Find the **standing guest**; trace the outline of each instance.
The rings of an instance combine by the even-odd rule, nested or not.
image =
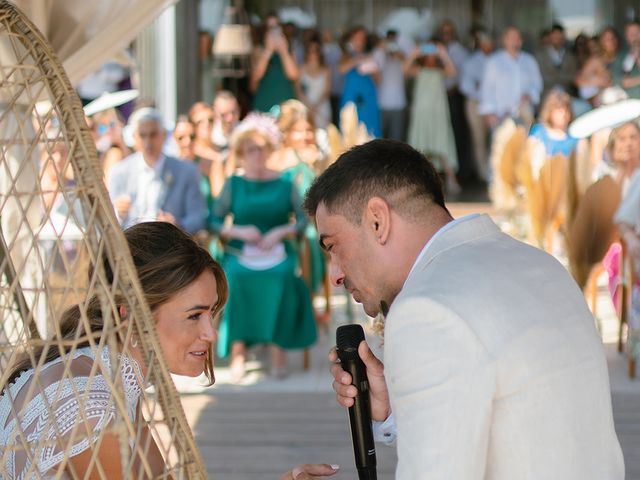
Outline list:
[[[615,84],[621,86],[631,98],[640,98],[640,21],[631,21],[625,25],[625,38],[627,45],[627,51],[619,55],[613,65],[613,79]]]
[[[322,50],[322,46],[317,37],[316,37],[306,43],[304,50],[304,63],[300,69],[300,78],[296,85],[298,98],[306,105],[312,115],[316,127],[321,128],[326,128],[331,121],[331,107],[330,103],[331,83],[331,73],[329,68],[325,64]]]
[[[160,112],[150,108],[143,108],[134,112],[128,121],[132,129],[136,152],[113,167],[108,189],[120,223],[125,227],[141,222],[154,220],[165,221],[179,226],[189,233],[195,233],[205,226],[205,205],[200,191],[198,170],[195,165],[164,155],[162,149],[166,134]]]
[[[213,73],[213,54],[212,50],[213,44],[213,37],[208,31],[203,30],[198,33],[199,43],[199,56],[200,88],[200,97],[206,104],[211,104],[213,100],[216,87],[216,80]]]
[[[223,265],[229,281],[229,300],[220,324],[220,338],[218,342],[218,353],[222,358],[231,355],[230,367],[233,381],[238,382],[244,377],[246,348],[255,344],[269,344],[271,348],[271,372],[277,379],[287,375],[286,349],[306,348],[316,341],[316,328],[309,290],[297,270],[297,256],[294,248],[288,240],[304,232],[307,222],[301,207],[298,191],[291,182],[281,177],[280,173],[267,168],[267,160],[273,149],[267,134],[256,128],[244,128],[240,125],[232,143],[232,153],[243,173],[228,178],[214,206],[214,228],[226,243]]]
[[[614,218],[621,236],[624,242],[636,282],[631,287],[629,310],[627,318],[627,325],[628,329],[626,345],[627,352],[630,357],[636,360],[640,360],[640,168],[636,170],[630,178],[626,191]]]
[[[439,159],[439,167],[445,172],[447,192],[453,194],[458,194],[461,190],[455,175],[455,169],[458,164],[454,136],[449,118],[449,104],[446,100],[446,94],[444,78],[456,74],[456,69],[445,48],[442,44],[429,43],[416,47],[414,51],[405,61],[404,70],[407,76],[415,78],[413,96],[413,102],[411,107],[408,134],[408,143],[426,155]]]
[[[215,149],[219,151],[223,157],[227,157],[231,137],[235,128],[238,124],[240,119],[240,106],[234,94],[227,90],[222,90],[217,93],[213,102],[213,110],[214,122],[211,134],[211,140]]]
[[[359,26],[352,29],[347,36],[347,40],[339,67],[340,72],[344,75],[344,87],[340,103],[341,110],[349,102],[355,103],[359,120],[365,125],[370,135],[377,137],[381,135],[381,121],[377,95],[377,89],[376,84],[379,80],[379,72],[378,67],[374,59],[370,54],[367,31],[364,27]]]
[[[577,68],[580,69],[584,63],[588,58],[590,54],[590,43],[593,38],[583,33],[579,33],[575,38],[573,43],[573,47],[572,51],[576,61]],[[543,49],[540,50],[542,53]]]
[[[522,51],[522,38],[519,30],[512,26],[506,29],[502,36],[503,49],[499,50],[488,59],[481,84],[479,112],[484,115],[489,128],[493,129],[503,120],[509,117],[529,124],[533,118],[533,107],[539,103],[543,83],[538,65],[534,57],[527,53]]]
[[[471,131],[474,147],[473,151],[476,169],[479,179],[485,181],[489,181],[489,155],[487,147],[488,129],[483,117],[479,112],[479,107],[481,91],[481,84],[487,60],[494,50],[494,43],[491,37],[481,30],[475,33],[477,49],[464,63],[460,77],[460,89],[466,98],[465,108],[468,122]]]
[[[598,38],[602,51],[603,60],[608,70],[612,71],[614,63],[617,57],[620,44],[619,34],[615,28],[611,27],[605,27],[601,32]]]
[[[372,420],[376,421],[376,437],[387,442],[398,438],[396,480],[435,479],[578,479],[623,480],[624,461],[614,427],[607,364],[602,343],[581,291],[563,266],[549,254],[504,235],[488,215],[472,215],[453,220],[446,206],[436,170],[422,155],[404,144],[387,140],[375,140],[347,151],[314,182],[305,200],[305,210],[315,218],[322,244],[330,255],[332,283],[345,287],[372,317],[384,311],[384,366],[362,341],[358,351],[366,367]],[[352,376],[335,363],[331,368],[339,404],[350,407],[359,389],[352,385]],[[336,362],[337,356],[333,350],[329,359]]]
[[[444,44],[451,59],[456,69],[456,75],[445,77],[445,85],[449,104],[450,118],[455,140],[458,162],[458,176],[465,180],[472,176],[474,168],[469,145],[470,132],[466,118],[464,97],[459,88],[459,77],[469,53],[465,47],[460,43],[458,34],[454,22],[450,20],[444,20],[440,24],[436,34],[437,40]]]
[[[280,25],[278,17],[274,14],[269,14],[265,22],[265,31],[263,39],[263,46],[254,49],[250,83],[250,90],[254,92],[253,109],[262,112],[269,112],[272,107],[295,97],[294,83],[298,80],[299,70],[295,60],[289,50],[289,45]]]
[[[546,155],[550,157],[559,154],[568,157],[574,149],[577,143],[577,139],[569,135],[568,128],[572,118],[571,97],[565,92],[555,90],[551,90],[543,101],[539,117],[540,123],[534,124],[530,131],[529,136],[540,140],[544,146]]]
[[[339,126],[339,111],[340,99],[343,91],[344,83],[344,78],[339,69],[339,64],[342,57],[342,50],[338,44],[334,41],[331,31],[327,29],[322,32],[322,44],[324,60],[331,72],[331,89],[330,100],[332,112],[332,123]]]
[[[603,32],[595,42],[590,44],[590,55],[584,63],[579,71],[575,81],[580,98],[589,102],[592,107],[600,106],[601,102],[601,95],[604,90],[612,84],[612,79],[608,60],[602,45],[610,41],[603,39],[612,35],[610,32]]]
[[[543,81],[543,97],[552,89],[557,88],[570,94],[574,94],[575,88],[574,83],[577,71],[577,62],[574,54],[567,47],[564,27],[559,24],[554,24],[550,31],[548,45],[540,49],[536,56]]]
[[[378,86],[378,97],[381,113],[382,137],[403,141],[406,134],[406,110],[407,102],[405,89],[404,64],[406,56],[398,42],[398,36],[396,30],[388,30],[385,39],[377,49],[374,54],[377,62],[380,67],[380,82]]]

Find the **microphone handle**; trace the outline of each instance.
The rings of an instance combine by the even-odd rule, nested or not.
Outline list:
[[[353,358],[346,359],[340,362],[344,370],[351,374],[353,380],[353,384],[358,390],[358,394],[355,398],[354,405],[349,408],[349,415],[356,467],[358,471],[359,480],[376,480],[376,461],[375,446],[372,429],[370,407],[368,382],[366,374],[366,368],[363,362],[356,354]]]

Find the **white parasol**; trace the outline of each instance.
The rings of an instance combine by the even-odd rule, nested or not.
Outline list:
[[[609,105],[601,106],[582,115],[575,119],[571,124],[569,128],[569,133],[572,137],[579,138],[585,138],[602,129],[607,128],[611,128],[640,117],[640,99],[628,99]]]
[[[96,99],[84,106],[83,110],[86,116],[91,116],[102,111],[122,105],[135,99],[139,96],[138,90],[133,89],[129,90],[125,90],[109,93],[105,93]]]

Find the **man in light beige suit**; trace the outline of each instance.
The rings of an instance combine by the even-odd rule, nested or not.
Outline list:
[[[576,284],[554,257],[503,234],[487,215],[476,215],[453,220],[445,206],[440,181],[431,164],[409,146],[388,140],[375,140],[347,152],[316,181],[307,194],[305,208],[316,220],[321,244],[331,255],[330,274],[334,285],[343,285],[372,317],[389,305],[385,323],[384,368],[363,342],[359,351],[368,369],[373,420],[383,422],[375,429],[390,438],[397,434],[398,463],[396,478],[404,480],[430,479],[457,480],[484,479],[623,480],[625,467],[613,423],[606,359],[592,317]],[[339,403],[350,407],[356,394],[350,375],[334,364],[332,372]]]

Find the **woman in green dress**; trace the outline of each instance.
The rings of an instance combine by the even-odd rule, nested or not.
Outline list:
[[[295,60],[290,52],[288,43],[278,23],[267,24],[263,45],[254,50],[249,87],[254,92],[253,105],[253,111],[269,112],[271,108],[289,99],[295,98],[294,83],[298,80],[299,70]]]
[[[256,344],[271,344],[271,367],[273,375],[280,378],[286,375],[286,350],[306,348],[316,341],[316,326],[308,288],[297,272],[297,256],[295,248],[289,240],[305,231],[307,223],[297,190],[291,182],[281,177],[280,173],[267,168],[266,162],[272,148],[266,135],[257,129],[247,129],[236,135],[232,145],[232,153],[243,173],[228,178],[214,206],[213,226],[226,243],[223,264],[230,286],[229,299],[219,327],[218,355],[225,358],[230,352],[232,380],[239,381],[244,376],[246,347]]]

